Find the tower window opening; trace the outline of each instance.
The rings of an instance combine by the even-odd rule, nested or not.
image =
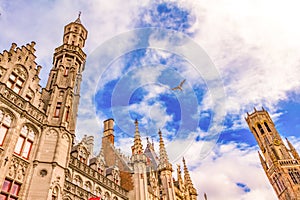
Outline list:
[[[262,134],[264,134],[264,131],[261,125],[262,124],[258,124],[257,126],[261,133]]]
[[[264,122],[264,124],[268,132],[271,132],[271,130],[268,125],[267,122]]]
[[[258,138],[259,138],[259,136],[255,128],[253,126],[252,128],[253,130]]]
[[[289,174],[294,184],[299,184],[300,182],[299,183],[300,179],[300,175],[298,171],[289,169]]]
[[[267,137],[266,136],[264,137],[265,143],[266,145],[270,145],[270,143]]]
[[[70,108],[68,105],[66,113],[66,117],[65,120],[68,121],[69,120]]]
[[[57,102],[56,108],[54,113],[54,117],[59,117],[62,104],[61,102]]]
[[[66,67],[64,72],[64,76],[68,76],[69,72],[69,67]]]

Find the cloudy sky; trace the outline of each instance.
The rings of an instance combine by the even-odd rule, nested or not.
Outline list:
[[[42,67],[41,76],[41,86],[45,85],[48,73],[52,66],[53,49],[62,43],[63,26],[77,18],[78,12],[82,11],[81,20],[89,32],[85,48],[88,57],[83,78],[77,135],[78,140],[86,134],[94,135],[96,139],[96,152],[101,147],[102,121],[108,118],[114,118],[116,123],[115,131],[117,145],[127,154],[132,144],[134,118],[139,120],[142,138],[151,137],[155,144],[158,140],[157,131],[162,129],[171,163],[179,163],[184,155],[191,172],[192,178],[199,194],[198,199],[203,199],[203,192],[207,193],[209,199],[237,200],[260,199],[276,199],[259,162],[257,145],[244,120],[247,112],[253,112],[254,107],[267,109],[272,117],[280,134],[284,137],[288,137],[300,151],[299,123],[300,97],[300,28],[298,24],[300,3],[296,0],[277,1],[267,0],[212,0],[144,1],[100,0],[96,1],[64,0],[33,1],[25,2],[20,0],[12,1],[0,0],[0,50],[9,49],[12,42],[22,45],[35,41],[37,61]],[[170,90],[184,80],[183,91]]]

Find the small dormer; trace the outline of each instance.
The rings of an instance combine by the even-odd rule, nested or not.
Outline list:
[[[88,156],[89,158],[89,153],[87,148],[84,144],[80,143],[74,146],[73,147],[71,151],[71,155],[79,160],[84,163],[87,164]]]
[[[105,175],[105,170],[106,166],[104,157],[103,153],[103,149],[101,149],[100,154],[95,157],[91,159],[90,160],[90,167],[95,170],[99,172],[100,174]]]
[[[118,167],[116,166],[112,166],[114,167],[110,167],[106,169],[106,177],[115,183],[119,185],[120,185],[120,171]]]

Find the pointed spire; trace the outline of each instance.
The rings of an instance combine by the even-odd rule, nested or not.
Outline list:
[[[179,186],[179,189],[182,190],[184,189],[183,181],[181,172],[181,168],[180,164],[177,164],[177,178]]]
[[[207,195],[208,194],[204,193],[204,199],[207,200]]]
[[[81,11],[79,11],[78,17],[75,21],[75,23],[81,24],[80,15],[81,17]]]
[[[142,154],[143,152],[143,148],[140,135],[138,126],[138,122],[136,118],[135,123],[135,130],[134,141],[134,145],[132,147],[132,153],[135,154]]]
[[[172,171],[172,166],[169,162],[168,156],[166,151],[163,139],[161,130],[160,129],[158,133],[159,135],[159,152],[160,156],[159,163],[159,170],[165,170],[163,169],[170,170]]]
[[[260,160],[261,163],[265,171],[268,169],[267,165],[264,159],[260,153],[258,150],[258,152]]]
[[[196,195],[197,197],[197,192],[193,185],[192,181],[190,177],[189,171],[186,164],[185,160],[183,157],[184,173],[184,183],[186,188],[190,193],[192,195]]]
[[[147,148],[151,150],[152,151],[154,151],[154,148],[153,143],[150,142],[148,137],[146,138],[147,140]]]
[[[300,158],[298,153],[294,147],[287,138],[285,138],[289,147],[290,150],[294,158],[295,159],[299,160]]]

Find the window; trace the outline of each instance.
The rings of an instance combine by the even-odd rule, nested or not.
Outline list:
[[[253,126],[252,128],[253,130],[258,138],[259,138],[259,136],[255,128]]]
[[[52,193],[51,200],[57,200],[58,198],[58,189],[59,188],[55,187],[54,188],[52,191]]]
[[[289,169],[288,172],[289,170],[289,174],[294,184],[300,184],[300,172],[299,174],[298,170],[294,169],[295,170]]]
[[[71,107],[67,107],[66,116],[65,121],[68,121],[69,120],[70,108]]]
[[[1,110],[0,111],[0,146],[4,145],[3,144],[8,131],[11,124],[12,119],[10,115],[6,114]]]
[[[257,126],[261,133],[262,134],[264,134],[264,131],[261,125],[262,124],[258,124]]]
[[[22,130],[21,128],[21,133],[17,141],[15,148],[14,153],[26,159],[28,159],[30,154],[34,139],[35,135],[34,131],[27,127],[28,126],[23,126]]]
[[[24,80],[16,74],[13,71],[12,73],[9,77],[9,79],[7,83],[7,87],[11,88],[12,90],[18,94],[19,94],[23,86],[24,82]]]
[[[18,183],[13,181],[14,180],[5,179],[3,184],[2,187],[0,196],[0,200],[16,200],[18,199],[18,195],[20,190],[21,184]]]
[[[54,113],[54,117],[59,117],[60,113],[60,111],[62,103],[61,102],[57,102],[57,105]]]
[[[92,186],[90,182],[88,180],[85,184],[85,189],[90,192],[91,192]]]
[[[69,67],[66,67],[64,72],[64,76],[68,76],[69,72]]]
[[[271,132],[271,130],[268,125],[267,122],[264,122],[264,124],[268,132]]]

